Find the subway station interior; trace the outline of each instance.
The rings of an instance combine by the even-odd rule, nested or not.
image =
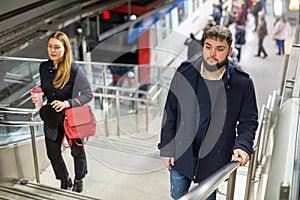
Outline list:
[[[259,118],[253,147],[254,151],[247,165],[241,166],[235,161],[230,162],[199,184],[194,184],[188,193],[181,198],[185,200],[205,200],[213,191],[217,191],[217,200],[300,200],[300,88],[300,31],[300,1],[291,0],[104,0],[9,0],[2,0],[0,8],[0,199],[38,199],[91,199],[114,200],[170,200],[170,182],[169,172],[162,162],[157,145],[159,141],[165,102],[173,75],[182,62],[188,59],[188,48],[184,41],[189,41],[191,32],[200,40],[204,29],[213,12],[213,4],[223,3],[222,8],[233,10],[242,2],[247,4],[246,41],[240,53],[241,58],[238,62],[232,57],[234,64],[246,71],[253,80],[256,92]],[[79,193],[69,190],[60,189],[46,152],[43,122],[31,99],[31,92],[33,88],[41,85],[39,70],[40,63],[48,60],[47,43],[49,36],[58,30],[67,34],[71,42],[73,60],[83,69],[92,88],[93,98],[88,104],[91,108],[96,120],[96,135],[89,138],[84,146],[88,165],[88,173],[83,181],[83,191]],[[265,58],[255,57],[259,42],[255,29],[255,18],[250,11],[257,1],[266,3],[262,9],[267,25],[268,33],[263,43],[268,54]],[[272,34],[275,24],[280,16],[285,16],[292,27],[290,37],[286,39],[283,55],[277,55],[277,46]],[[72,180],[75,174],[70,148],[62,147],[62,153]],[[235,34],[235,27],[232,23],[229,27]]]

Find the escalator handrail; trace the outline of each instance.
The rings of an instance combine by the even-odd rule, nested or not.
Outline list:
[[[0,113],[15,114],[34,114],[38,113],[38,109],[23,108],[9,107],[0,107]]]
[[[31,126],[42,125],[44,124],[43,121],[33,121],[35,122],[27,121],[0,121],[0,126],[9,126],[18,127]]]

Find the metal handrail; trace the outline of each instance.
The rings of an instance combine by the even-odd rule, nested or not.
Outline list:
[[[37,183],[41,183],[40,182],[39,168],[37,156],[37,152],[34,126],[39,125],[43,125],[43,121],[33,121],[33,117],[38,111],[38,109],[15,108],[11,107],[0,107],[0,113],[16,114],[20,114],[29,115],[29,117],[30,121],[15,121],[1,120],[0,122],[0,126],[9,126],[20,127],[29,126],[30,128],[31,137],[31,141],[33,153],[35,172]],[[146,106],[147,114],[148,116],[149,107],[148,109],[149,105],[153,99],[147,99],[149,98],[144,99],[133,97],[123,96],[119,95],[120,90],[121,91],[130,92],[136,92],[142,94],[143,94],[147,97],[149,97],[149,93],[144,91],[138,90],[131,88],[114,87],[110,86],[100,86],[107,89],[112,89],[116,90],[117,95],[104,94],[96,93],[95,92],[94,97],[105,97],[116,98],[117,100],[117,104],[119,105],[120,104],[119,99],[125,99],[135,101],[142,101],[146,103]],[[154,96],[157,97],[161,91],[162,90],[158,90],[155,94]],[[148,117],[146,117],[146,126],[148,129]],[[120,126],[116,126],[118,127],[118,135],[120,135]],[[118,113],[120,113],[120,106],[118,106],[117,105]],[[120,114],[118,114],[118,124],[120,121],[119,116]]]
[[[248,168],[245,195],[244,199],[247,200],[250,198],[250,192],[254,186],[254,182],[256,171],[258,165],[261,161],[261,157],[266,153],[264,150],[266,145],[267,145],[266,141],[268,136],[269,136],[270,124],[269,124],[274,110],[275,100],[277,96],[277,92],[275,91],[269,97],[267,105],[263,105],[262,108],[259,119],[259,125],[257,131],[257,139],[256,143],[254,147],[254,153],[252,158],[249,162],[249,166]],[[239,165],[238,161],[233,161],[222,168],[206,179],[202,182],[195,188],[190,191],[190,192],[180,199],[181,200],[205,199],[215,190],[216,190],[220,183],[224,181],[230,173],[229,181],[227,187],[227,194],[226,199],[232,200],[234,196],[234,192],[236,171]],[[267,129],[263,127],[267,125]]]
[[[33,109],[23,108],[7,107],[0,107],[0,113],[16,114],[27,114],[32,113],[34,114],[38,112],[38,109]]]
[[[206,179],[199,183],[199,185],[194,188],[188,193],[181,198],[179,199],[182,200],[193,200],[204,199],[208,197],[211,193],[215,191],[220,184],[226,180],[229,176],[231,177],[231,175],[235,176],[236,171],[239,166],[239,162],[237,161],[232,161],[214,173]],[[228,199],[232,200],[233,198],[234,186],[234,184],[230,184],[228,185],[233,186],[227,189],[227,195],[226,199]],[[233,181],[232,178],[231,181],[235,182],[235,177]]]
[[[120,136],[120,124],[119,126],[120,120],[120,99],[125,100],[127,100],[137,102],[144,102],[146,106],[146,128],[148,131],[149,125],[148,127],[149,121],[149,106],[154,100],[158,98],[159,94],[162,92],[162,88],[159,88],[150,98],[150,93],[153,93],[155,90],[155,86],[150,88],[151,89],[147,91],[141,90],[139,90],[135,88],[126,88],[115,86],[107,86],[92,84],[93,87],[103,88],[104,93],[94,93],[94,97],[103,97],[107,99],[108,98],[114,98],[116,99],[117,117],[117,125],[118,123],[117,130],[117,135]],[[120,95],[120,91],[125,92],[137,94],[141,94],[145,96],[145,98],[138,98],[138,95],[132,96],[128,96]],[[109,90],[113,90],[115,93],[115,95],[106,93]],[[107,120],[105,117],[105,127],[107,131]]]
[[[275,92],[274,90],[273,95],[269,95],[267,105],[263,105],[261,111],[259,119],[259,124],[256,134],[257,132],[257,140],[255,145],[254,146],[254,153],[251,160],[249,162],[249,166],[248,168],[246,184],[245,193],[244,199],[246,200],[250,199],[250,192],[254,187],[256,172],[258,165],[259,164],[263,164],[262,161],[263,155],[264,157],[266,153],[266,149],[268,138],[270,135],[271,119],[273,115],[275,103],[277,95],[278,95],[276,91]]]
[[[1,107],[0,110],[1,113],[16,114],[30,115],[29,116],[29,120],[31,121],[9,121],[1,120],[0,122],[0,126],[10,126],[19,127],[28,126],[30,127],[31,141],[33,154],[35,173],[37,183],[40,183],[39,165],[38,163],[37,152],[36,143],[34,126],[37,125],[41,125],[44,123],[40,121],[38,122],[34,122],[33,119],[34,114],[39,110],[35,109],[18,108],[8,107]]]
[[[140,90],[136,88],[125,88],[114,86],[108,86],[107,87],[105,83],[104,86],[100,85],[96,85],[96,87],[103,88],[104,94],[100,93],[94,93],[94,97],[116,98],[117,107],[118,113],[118,124],[120,121],[120,99],[124,99],[133,101],[138,102],[144,102],[146,106],[146,126],[148,130],[149,118],[149,107],[150,103],[156,99],[163,90],[159,88],[158,90],[155,90],[155,87],[151,87],[148,91]],[[34,121],[33,116],[38,113],[37,109],[16,108],[8,107],[0,107],[0,113],[15,114],[20,114],[29,115],[29,121],[8,121],[0,120],[0,126],[11,126],[18,127],[29,126],[31,135],[31,142],[33,153],[36,181],[40,183],[39,167],[38,163],[37,154],[34,126],[43,124],[43,121]],[[94,67],[101,66],[103,78],[105,80],[107,75],[106,75],[105,71],[107,68],[107,66],[114,66],[112,65],[120,66],[133,67],[137,76],[134,77],[137,83],[138,79],[137,65],[114,63],[87,62],[75,61],[76,63],[86,65],[94,65]],[[17,57],[10,57],[0,56],[0,60],[24,61],[31,62],[42,62],[47,60],[45,59],[21,58]],[[120,95],[120,91],[128,92],[136,94],[135,96],[131,97]],[[116,90],[116,95],[107,94],[106,90]],[[161,66],[155,65],[156,68],[161,68],[166,69],[166,67],[167,66]],[[138,94],[144,95],[146,98],[138,98]],[[116,126],[118,127],[118,135],[120,135],[120,126]],[[142,67],[152,67],[150,66],[144,65]],[[169,66],[167,68],[173,68]],[[137,111],[139,109],[136,107]],[[108,115],[104,118],[106,119]]]
[[[114,66],[131,67],[133,68],[137,65],[135,64],[114,63],[97,62],[87,61],[76,61],[78,60],[74,61],[78,64],[87,65],[96,65],[92,67],[98,68],[96,67],[99,66]],[[21,57],[0,56],[0,60],[20,61],[25,61],[30,62],[34,61],[35,62],[43,62],[48,60],[46,59],[29,58]],[[143,64],[142,67],[150,67],[161,68],[165,69],[166,67],[167,66],[157,64],[153,65],[149,65]],[[179,66],[168,66],[168,68],[173,68],[175,69]]]
[[[45,124],[41,121],[34,122],[30,121],[9,121],[1,120],[0,122],[0,126],[12,126],[17,127],[32,126],[42,125]]]

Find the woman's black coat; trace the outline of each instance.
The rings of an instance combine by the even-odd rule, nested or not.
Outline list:
[[[53,60],[49,60],[41,63],[39,69],[41,82],[41,86],[48,103],[50,103],[55,100],[63,101],[67,100],[71,107],[79,106],[79,103],[73,99],[76,98],[80,101],[82,105],[88,103],[93,97],[91,87],[83,69],[74,63],[71,64],[71,68],[70,79],[64,87],[60,89],[53,86],[53,80],[57,71],[53,67]],[[54,141],[56,140],[58,133],[58,125],[55,125],[44,123],[44,132],[46,137]]]

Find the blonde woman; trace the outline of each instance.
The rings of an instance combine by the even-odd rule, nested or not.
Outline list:
[[[82,104],[89,102],[93,97],[90,85],[83,70],[72,61],[72,55],[70,42],[67,35],[61,31],[57,31],[51,35],[48,40],[47,49],[49,57],[49,60],[41,63],[39,70],[41,82],[41,87],[48,104],[57,112],[62,112],[65,108],[79,106],[79,103],[73,98],[77,98]],[[61,181],[61,189],[68,189],[72,188],[73,191],[82,192],[83,188],[82,180],[87,173],[87,165],[85,151],[83,146],[79,146],[74,143],[71,147],[71,154],[74,160],[75,178],[73,184],[61,153],[61,145],[64,134],[63,122],[57,123],[58,122],[53,123],[53,120],[49,119],[44,121],[44,129],[47,154],[53,168],[56,178]],[[32,94],[32,101],[34,104],[37,100]],[[76,143],[83,143],[79,138]]]

